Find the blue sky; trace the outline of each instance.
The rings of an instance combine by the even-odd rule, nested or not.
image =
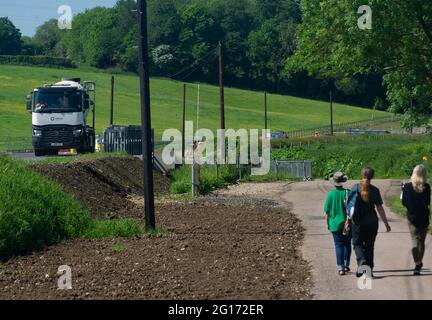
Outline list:
[[[57,12],[60,5],[69,5],[71,8],[74,15],[83,11],[88,8],[92,8],[98,6],[113,7],[118,0],[0,0],[0,17],[8,17],[21,32],[24,35],[29,36],[33,36],[37,27],[46,21],[52,18],[57,18],[60,16]]]

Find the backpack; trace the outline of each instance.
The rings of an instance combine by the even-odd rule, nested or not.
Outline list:
[[[359,185],[357,185],[355,189],[351,192],[347,200],[346,209],[346,211],[347,217],[356,223],[360,221],[361,217],[361,209],[360,207],[361,201],[359,189]]]

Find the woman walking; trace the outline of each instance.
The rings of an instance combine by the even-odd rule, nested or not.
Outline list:
[[[430,186],[427,182],[426,169],[423,165],[415,166],[411,179],[411,182],[403,185],[402,198],[402,203],[407,209],[408,224],[412,241],[412,253],[415,264],[414,275],[420,275],[423,264],[423,260],[425,249],[425,242],[429,225],[430,213],[431,191]]]
[[[374,169],[367,167],[361,171],[362,181],[354,186],[351,193],[358,192],[358,210],[354,214],[352,228],[352,237],[353,245],[357,260],[358,267],[364,266],[368,266],[372,272],[374,265],[374,247],[379,228],[377,210],[382,221],[384,222],[387,232],[391,231],[383,206],[383,201],[379,189],[371,184],[371,181],[374,177]],[[364,273],[357,271],[357,277],[361,277]]]
[[[349,190],[343,189],[343,185],[349,180],[340,172],[338,172],[333,175],[332,182],[335,187],[327,196],[324,206],[324,211],[326,216],[327,228],[332,233],[334,241],[336,253],[337,267],[339,275],[344,275],[351,270],[349,269],[351,253],[351,234],[345,234],[344,229],[346,218],[345,205]]]

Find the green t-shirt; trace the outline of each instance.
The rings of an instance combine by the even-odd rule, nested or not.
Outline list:
[[[329,232],[337,232],[343,230],[346,218],[345,207],[345,203],[348,190],[342,188],[342,189],[335,188],[328,194],[324,206],[324,212],[329,215]]]

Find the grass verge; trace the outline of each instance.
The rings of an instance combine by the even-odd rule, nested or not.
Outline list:
[[[58,185],[30,169],[23,161],[17,161],[5,156],[0,156],[0,260],[5,260],[15,255],[41,249],[68,239],[82,237],[96,238],[107,237],[133,237],[143,234],[143,229],[137,222],[127,219],[123,220],[99,221],[92,219],[89,212],[70,195],[65,193]]]
[[[311,142],[307,144],[286,146],[272,151],[272,159],[283,160],[312,160],[313,176],[317,178],[326,178],[336,171],[343,171],[351,179],[360,179],[361,168],[365,166],[370,166],[374,168],[376,172],[376,178],[381,178],[386,179],[390,178],[399,179],[408,177],[416,165],[423,163],[430,170],[432,170],[432,150],[431,139],[429,136],[399,135],[394,135],[390,136],[365,136],[334,140],[325,143],[321,141]]]

